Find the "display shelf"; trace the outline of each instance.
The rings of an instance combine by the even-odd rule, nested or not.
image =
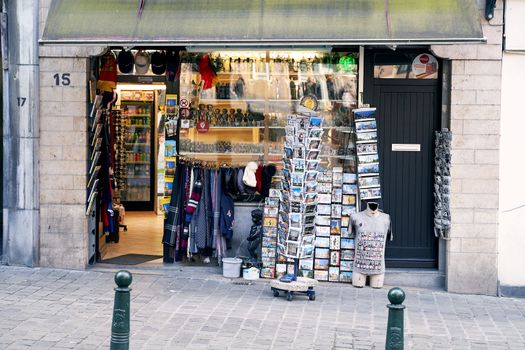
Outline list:
[[[147,125],[138,125],[130,124],[129,127],[138,128],[151,129],[151,127]]]
[[[130,164],[150,164],[150,161],[127,161],[126,163],[129,165]]]
[[[133,142],[131,143],[125,143],[126,146],[135,146],[146,147],[150,147],[152,146],[148,143]]]
[[[201,103],[208,103],[225,102],[229,103],[240,102],[266,102],[266,100],[262,99],[233,99],[235,98],[229,99],[216,99],[202,98],[198,101]]]
[[[129,117],[148,117],[149,119],[150,115],[150,114],[123,114]]]
[[[239,130],[245,130],[260,129],[265,127],[263,126],[210,126],[208,132],[211,130],[216,129],[228,131]]]
[[[181,155],[181,156],[190,155],[200,155],[207,156],[205,155],[216,156],[216,155],[223,156],[257,156],[264,155],[264,153],[243,153],[223,152],[188,152],[180,151]]]
[[[150,179],[150,176],[148,175],[125,175],[126,178],[131,179]]]

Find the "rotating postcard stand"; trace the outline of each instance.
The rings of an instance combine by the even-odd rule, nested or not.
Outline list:
[[[317,102],[313,97],[307,96],[308,101],[302,101],[297,113],[288,116],[288,122],[285,128],[285,136],[283,160],[282,203],[278,218],[278,228],[277,253],[294,262],[294,274],[289,273],[280,278],[271,281],[271,288],[275,297],[279,296],[280,291],[284,293],[289,301],[293,300],[293,295],[297,293],[306,294],[310,300],[315,300],[315,293],[314,288],[317,283],[316,279],[298,277],[299,259],[312,258],[315,246],[315,220],[317,204],[317,182],[319,159],[322,136],[322,117],[317,115],[315,111]]]

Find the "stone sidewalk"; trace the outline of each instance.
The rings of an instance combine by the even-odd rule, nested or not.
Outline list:
[[[190,268],[180,270],[138,271],[133,274],[132,292],[131,349],[384,349],[387,311],[387,287],[381,290],[359,289],[344,284],[321,284],[317,289],[317,299],[313,302],[299,296],[291,302],[273,297],[267,282],[262,281],[249,285],[235,283],[205,269]],[[113,271],[74,271],[0,266],[0,349],[108,349],[113,299]],[[525,299],[498,298],[494,297],[450,294],[442,291],[404,288],[407,293],[405,343],[407,349],[525,349]]]

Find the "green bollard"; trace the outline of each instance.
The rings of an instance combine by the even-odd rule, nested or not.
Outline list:
[[[129,271],[123,270],[119,270],[115,275],[114,279],[117,286],[115,289],[115,294],[113,315],[112,324],[111,337],[110,350],[129,350],[130,319],[130,288],[128,288],[132,281],[132,275]]]
[[[405,306],[402,304],[405,299],[405,293],[401,288],[395,287],[388,292],[388,298],[391,304],[387,305],[388,310],[389,308],[385,350],[400,350],[404,349],[404,312]]]

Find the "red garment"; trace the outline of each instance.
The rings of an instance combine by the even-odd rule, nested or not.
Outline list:
[[[210,59],[208,55],[203,55],[198,64],[198,68],[201,75],[202,80],[204,81],[203,90],[206,90],[212,88],[213,84],[213,80],[216,76],[216,74],[212,67]]]
[[[99,78],[97,84],[97,89],[98,89],[104,92],[112,92],[116,88],[117,72],[117,63],[115,57],[110,50],[108,53],[101,57],[100,62]]]
[[[261,193],[262,191],[262,183],[263,165],[261,164],[259,164],[257,169],[255,173],[256,181],[256,186],[257,192]]]

